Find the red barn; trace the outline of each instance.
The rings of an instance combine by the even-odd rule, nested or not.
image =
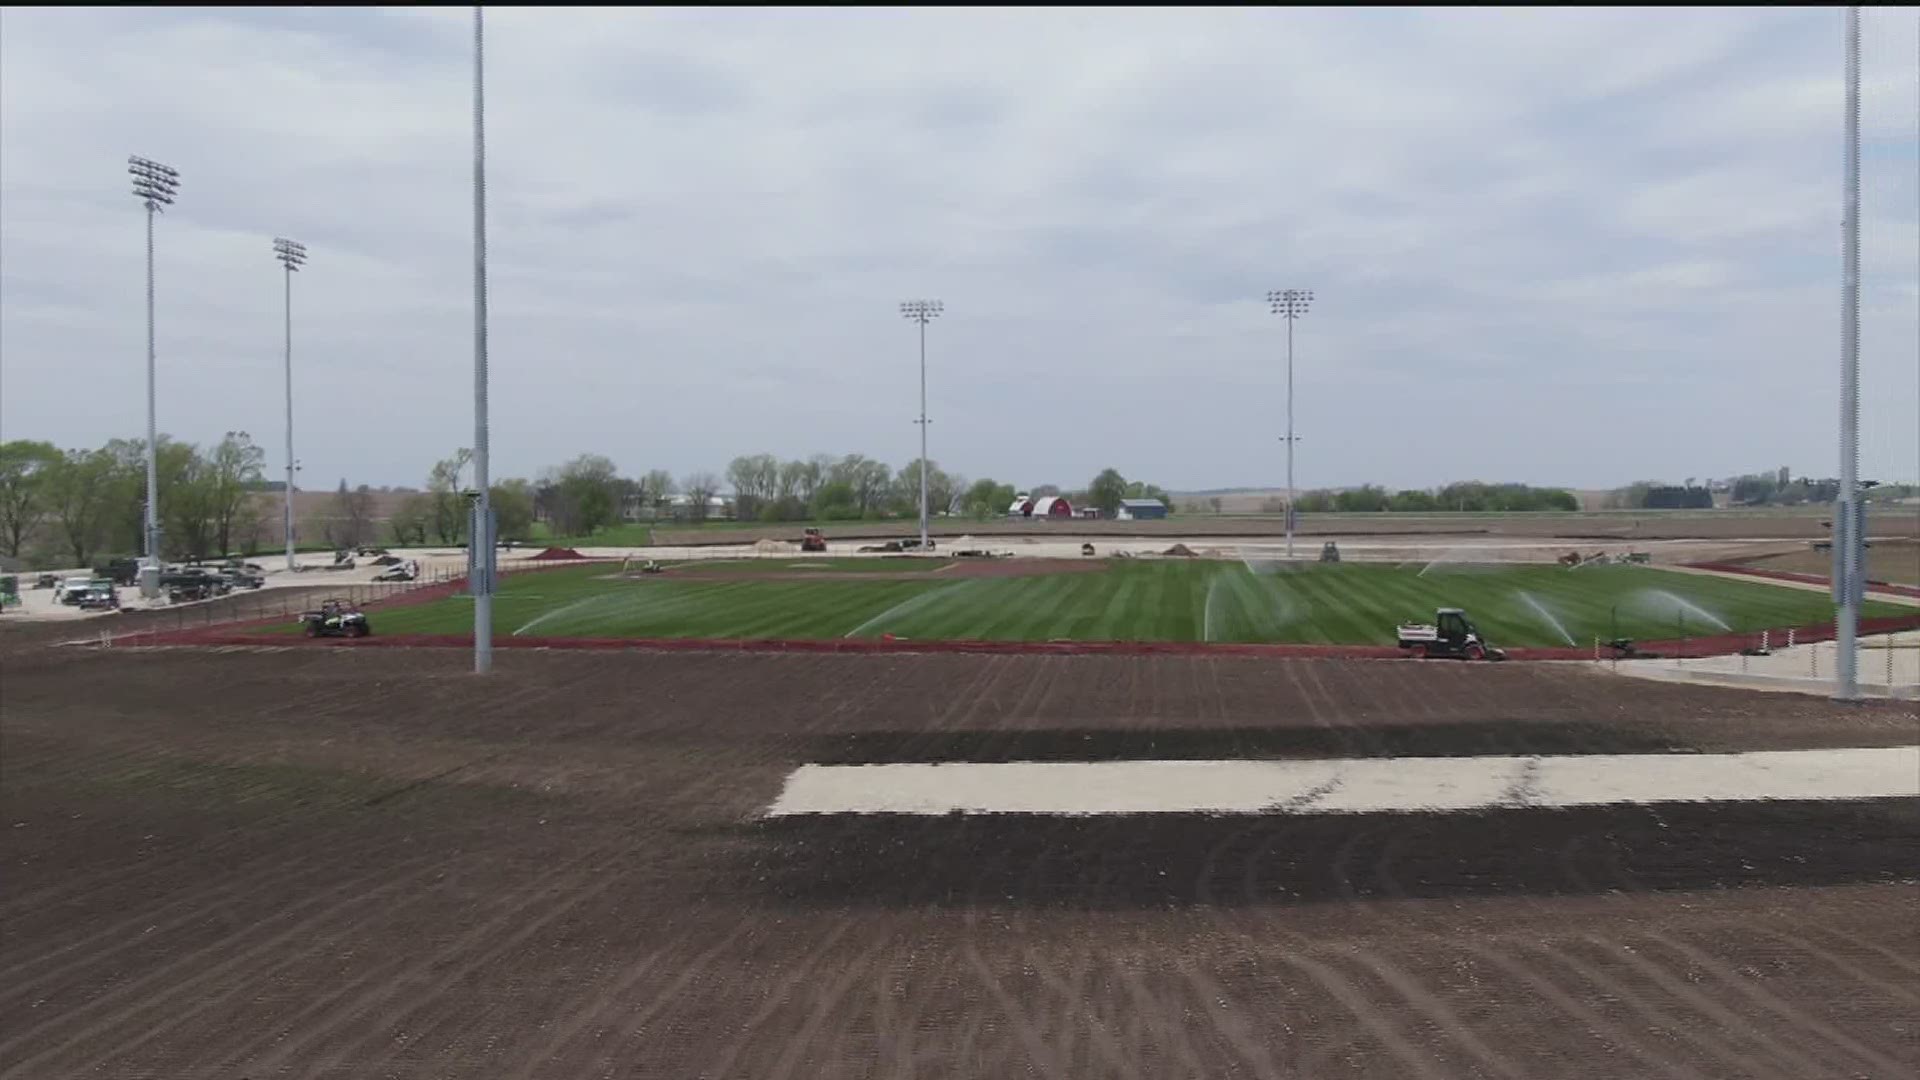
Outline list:
[[[1030,515],[1053,519],[1071,519],[1074,515],[1073,508],[1066,498],[1059,496],[1046,496],[1034,502]]]

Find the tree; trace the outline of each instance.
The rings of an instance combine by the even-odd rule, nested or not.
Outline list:
[[[1216,515],[1223,513],[1224,502],[1221,496],[1213,496],[1208,499],[1208,508]]]
[[[1130,499],[1151,499],[1159,501],[1167,506],[1169,515],[1173,513],[1174,505],[1173,501],[1166,491],[1158,486],[1140,481],[1134,481],[1128,484],[1126,497]]]
[[[64,459],[59,449],[51,443],[21,440],[0,443],[0,550],[10,557],[18,558],[26,537],[38,527],[50,510],[48,488],[52,472],[60,467]]]
[[[373,496],[369,488],[364,484],[350,491],[346,480],[342,478],[335,494],[330,511],[321,524],[324,540],[336,548],[357,548],[372,541]]]
[[[1116,514],[1127,492],[1127,481],[1116,469],[1108,468],[1101,471],[1088,486],[1086,499],[1088,504],[1099,509],[1104,516],[1111,517]]]
[[[759,517],[761,507],[779,497],[781,465],[770,453],[737,457],[728,465],[727,478],[734,491],[736,513],[742,520]]]
[[[986,519],[1004,514],[1017,493],[1011,484],[1001,484],[989,478],[984,478],[973,483],[967,490],[963,498],[964,512],[977,519]]]
[[[437,462],[430,471],[428,479],[429,524],[440,543],[450,545],[456,543],[464,536],[468,517],[468,505],[460,487],[460,474],[472,458],[471,449],[459,448],[450,458]]]
[[[930,515],[935,515],[949,508],[957,496],[953,478],[938,467],[937,462],[928,461],[928,481],[927,507]],[[904,511],[917,516],[919,505],[919,461],[916,459],[900,469],[893,481],[894,503]]]
[[[677,489],[674,479],[666,470],[655,469],[647,472],[638,482],[638,496],[644,504],[656,512]]]
[[[258,515],[251,496],[262,480],[266,455],[263,449],[253,444],[248,432],[227,432],[208,458],[205,478],[207,510],[210,515],[214,542],[222,555],[236,551],[233,542],[237,526],[249,512]]]
[[[857,520],[862,514],[855,489],[850,482],[843,480],[829,480],[817,489],[811,507],[813,517],[817,520],[829,521],[842,520]]]
[[[111,515],[108,500],[114,492],[119,462],[106,450],[76,450],[68,450],[47,477],[46,492],[49,512],[59,527],[65,549],[71,552],[75,565],[86,566],[103,537]]]
[[[688,500],[688,519],[695,522],[704,522],[708,517],[711,499],[719,489],[721,483],[719,477],[708,471],[697,471],[686,476],[681,483],[682,490]]]
[[[523,539],[530,534],[534,516],[534,492],[531,483],[524,479],[514,478],[493,485],[490,489],[490,502],[496,517],[498,536],[504,539]]]
[[[404,498],[389,518],[389,527],[396,545],[401,546],[426,544],[430,525],[433,519],[433,500],[430,495],[414,494]]]
[[[589,536],[595,530],[616,520],[623,487],[613,462],[603,455],[583,454],[556,470],[548,470],[546,479],[547,511],[556,534],[564,536]]]

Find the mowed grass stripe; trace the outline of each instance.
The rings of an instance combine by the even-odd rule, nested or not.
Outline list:
[[[1437,566],[1423,577],[1417,564],[1400,569],[1388,564],[1262,564],[1257,572],[1243,563],[1208,560],[1114,560],[1102,572],[957,579],[950,575],[887,581],[856,574],[803,581],[746,577],[621,579],[600,565],[509,577],[497,599],[496,626],[506,633],[525,628],[524,636],[812,638],[886,634],[921,639],[1276,642],[1388,645],[1402,619],[1431,619],[1436,607],[1464,607],[1496,645],[1565,646],[1560,634],[1521,598],[1528,593],[1580,644],[1618,634],[1644,640],[1723,632],[1697,613],[1679,614],[1675,598],[1697,605],[1739,631],[1830,621],[1832,608],[1825,593],[1640,567]],[[376,634],[471,633],[471,600],[463,597],[377,613]],[[1915,613],[1914,607],[1875,603],[1866,606],[1868,616]]]

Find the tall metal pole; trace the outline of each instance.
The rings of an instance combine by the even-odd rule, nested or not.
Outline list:
[[[293,494],[295,482],[291,348],[291,279],[293,268],[290,263],[284,269],[285,296],[284,301],[285,323],[285,346],[284,353],[285,395],[286,479],[284,493],[284,533],[287,571],[296,571]]]
[[[924,321],[919,323],[920,367],[920,412],[919,423],[921,444],[919,478],[919,517],[921,550],[926,551],[929,538],[928,501],[927,444],[928,440],[926,406],[926,339],[927,325]]]
[[[285,380],[286,482],[284,496],[284,531],[287,571],[297,570],[294,504],[295,477],[297,466],[294,454],[292,369],[291,362],[291,275],[304,264],[307,252],[303,244],[283,238],[275,238],[274,245],[276,256],[283,264],[285,276]]]
[[[1840,486],[1835,522],[1845,530],[1841,563],[1835,634],[1837,651],[1835,699],[1857,699],[1857,629],[1864,537],[1865,514],[1856,516],[1858,451],[1859,373],[1858,369],[1860,162],[1859,135],[1860,91],[1860,7],[1848,6],[1845,13],[1845,97],[1842,330],[1840,410]]]
[[[148,566],[158,566],[160,558],[157,489],[157,437],[154,227],[155,205],[149,201],[146,217],[146,309],[147,331],[147,417],[146,466],[147,494],[145,518],[145,552]]]
[[[474,9],[474,75],[473,98],[474,156],[473,179],[474,227],[474,398],[475,418],[474,458],[477,510],[469,538],[477,578],[474,590],[474,673],[489,673],[492,663],[492,622],[491,615],[493,550],[489,481],[486,242],[485,229],[484,72],[483,61],[483,9],[476,5]]]
[[[928,480],[926,394],[926,340],[927,324],[943,312],[941,300],[924,300],[906,301],[900,305],[902,316],[918,323],[920,351],[920,415],[916,422],[920,427],[921,438],[919,500],[920,550],[926,551],[929,541]]]
[[[1286,526],[1286,556],[1288,560],[1294,559],[1295,500],[1296,496],[1294,470],[1295,435],[1293,410],[1294,396],[1294,364],[1293,360],[1294,318],[1290,316],[1286,319],[1287,329],[1287,398],[1286,409],[1287,431],[1287,503]]]
[[[1313,295],[1310,290],[1286,289],[1269,291],[1268,299],[1272,312],[1283,317],[1287,325],[1287,383],[1286,404],[1287,488],[1285,532],[1286,536],[1286,556],[1290,561],[1294,555],[1295,505],[1294,450],[1297,439],[1294,427],[1294,322],[1309,310]]]
[[[157,488],[157,439],[154,229],[154,215],[173,202],[180,176],[176,170],[149,159],[133,156],[127,161],[134,195],[143,202],[146,212],[147,429],[146,451],[147,495],[144,522],[144,564],[140,582],[142,595],[149,598],[158,594],[160,539]]]

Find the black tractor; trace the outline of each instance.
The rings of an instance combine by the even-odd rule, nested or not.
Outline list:
[[[307,637],[339,637],[358,638],[370,635],[370,624],[365,615],[350,601],[342,599],[329,599],[322,602],[318,609],[301,612],[300,622]]]

